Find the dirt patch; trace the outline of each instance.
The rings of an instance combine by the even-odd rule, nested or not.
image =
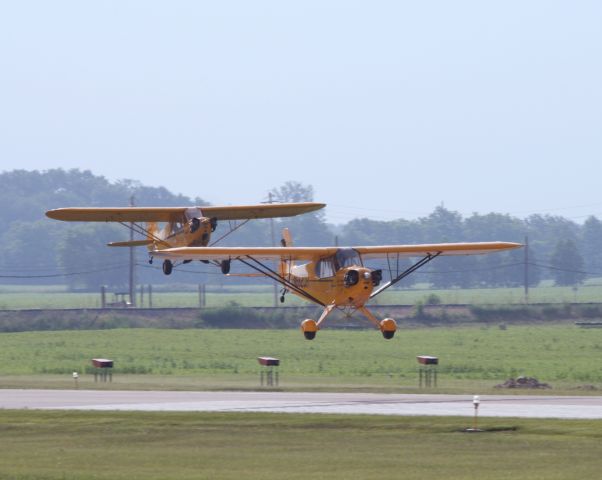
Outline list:
[[[494,388],[508,388],[531,389],[548,389],[553,388],[548,384],[539,382],[537,378],[531,377],[526,377],[522,376],[515,379],[511,378],[501,384],[496,385]]]

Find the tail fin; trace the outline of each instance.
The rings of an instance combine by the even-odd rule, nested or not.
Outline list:
[[[155,242],[158,236],[160,238],[159,230],[157,222],[147,222],[146,226],[147,236],[147,240],[149,241],[148,250],[150,251],[156,249]]]
[[[292,247],[293,245],[292,237],[288,228],[284,228],[282,231],[282,235],[281,244],[284,247]]]
[[[285,247],[289,247],[293,246],[292,237],[288,228],[284,228],[282,231],[281,246]],[[287,261],[281,260],[279,266],[280,275],[283,277],[287,277],[290,273],[290,270],[293,265],[291,261]]]

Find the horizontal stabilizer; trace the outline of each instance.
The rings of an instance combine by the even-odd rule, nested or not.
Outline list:
[[[111,242],[107,244],[108,246],[113,247],[134,247],[151,245],[153,242],[150,240],[138,240],[136,241]]]

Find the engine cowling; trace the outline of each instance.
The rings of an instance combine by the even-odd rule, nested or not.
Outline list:
[[[189,223],[190,225],[190,233],[193,233],[197,231],[201,225],[201,219],[199,218],[192,218]]]
[[[383,270],[379,269],[377,270],[373,270],[371,273],[371,277],[373,286],[378,286],[382,280],[382,271]]]
[[[344,284],[346,287],[350,287],[355,285],[359,282],[360,276],[358,271],[356,270],[349,270],[345,273],[344,280]]]

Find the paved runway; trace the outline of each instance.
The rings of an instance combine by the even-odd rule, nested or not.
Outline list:
[[[27,390],[5,389],[0,391],[0,409],[45,409],[157,411],[256,412],[415,415],[450,416],[472,416],[474,412],[471,395],[423,395],[360,393],[257,392],[193,392],[171,391],[107,391],[85,390]],[[578,396],[488,395],[482,397],[478,416],[503,417],[563,418],[602,419],[602,396]]]

